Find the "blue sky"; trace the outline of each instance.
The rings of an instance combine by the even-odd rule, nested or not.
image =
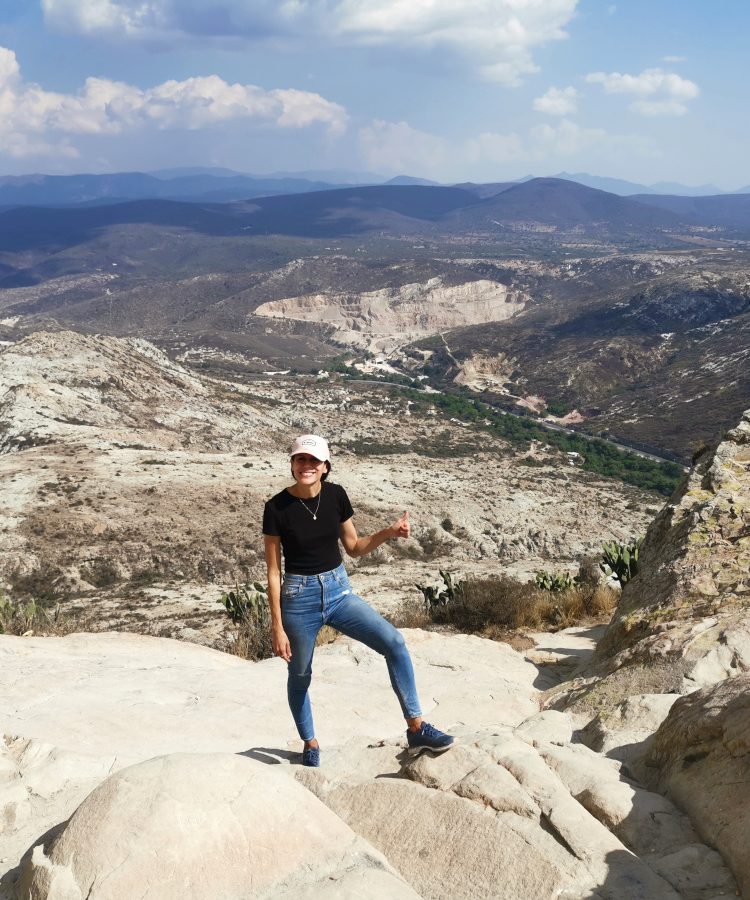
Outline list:
[[[218,165],[253,173],[338,168],[392,175],[405,172],[442,181],[489,180],[582,171],[642,182],[712,183],[727,191],[750,184],[750,118],[747,114],[749,5],[741,0],[624,0],[614,3],[589,0],[127,0],[3,0],[0,9],[0,174],[151,170],[174,166]]]

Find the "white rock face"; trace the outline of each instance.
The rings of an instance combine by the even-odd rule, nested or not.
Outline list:
[[[654,786],[663,791],[691,816],[701,837],[719,850],[734,872],[744,897],[750,896],[750,753],[750,675],[744,674],[681,697],[654,736],[645,767]]]
[[[187,897],[241,898],[274,896],[300,885],[321,897],[340,896],[335,884],[342,876],[355,877],[365,897],[412,898],[418,897],[389,866],[387,861],[298,783],[253,760],[231,754],[177,754],[148,760],[109,777],[87,797],[46,851],[39,844],[27,861],[18,889],[19,898],[54,897],[64,900],[119,900],[136,896],[145,900],[183,900]]]
[[[367,346],[373,349],[389,349],[424,335],[437,333],[445,329],[507,319],[521,311],[529,298],[520,292],[509,291],[507,286],[487,280],[480,280],[452,286],[444,284],[441,278],[437,277],[422,283],[407,284],[395,289],[383,289],[362,293],[331,293],[306,295],[271,301],[260,305],[255,311],[255,315],[331,324],[338,330],[338,340],[357,346]]]
[[[132,431],[147,424],[158,445],[171,449],[201,445],[201,433],[211,424],[209,443],[217,448],[232,439],[237,445],[256,445],[270,422],[261,413],[220,403],[198,379],[147,341],[137,338],[124,339],[67,332],[37,332],[0,351],[0,426],[0,451],[25,448],[62,439],[80,438],[83,426],[88,440],[111,441],[132,441]]]
[[[0,845],[0,900],[15,900],[17,887],[36,900],[81,900],[92,886],[91,899],[139,896],[168,900],[154,885],[166,869],[184,889],[180,900],[222,897],[365,898],[421,896],[427,898],[608,898],[612,900],[709,900],[735,890],[731,876],[670,802],[630,782],[616,763],[573,741],[576,723],[567,713],[539,711],[538,668],[507,646],[477,638],[406,631],[425,711],[430,721],[455,733],[461,742],[446,755],[411,758],[404,753],[404,726],[381,658],[357,643],[342,639],[316,650],[313,696],[318,735],[324,748],[322,769],[304,769],[286,704],[284,665],[277,659],[255,665],[199,646],[137,635],[83,634],[59,638],[0,638],[0,730],[8,736],[0,745]],[[288,833],[299,816],[322,826],[315,836],[336,835],[335,846],[308,840],[305,829],[293,831],[299,839],[287,850]],[[291,774],[317,796],[299,800]],[[410,894],[378,855],[378,850],[416,893]],[[42,835],[73,816],[62,836]],[[576,644],[573,633],[558,635],[558,646]],[[695,851],[710,863],[696,873]],[[246,892],[238,893],[238,858]],[[34,847],[24,863],[24,882],[18,860]],[[353,831],[376,850],[355,843]],[[302,859],[303,844],[316,851]],[[262,861],[250,855],[261,846]]]

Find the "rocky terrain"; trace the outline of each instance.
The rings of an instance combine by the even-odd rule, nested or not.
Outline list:
[[[317,651],[315,711],[323,750],[323,769],[302,770],[284,702],[284,667],[278,660],[252,664],[189,644],[133,635],[72,635],[65,638],[0,638],[4,744],[0,801],[5,823],[0,843],[7,872],[0,883],[0,896],[117,898],[135,893],[146,898],[210,896],[463,897],[706,898],[733,895],[734,879],[717,852],[701,842],[687,818],[671,802],[633,782],[621,765],[572,740],[576,721],[564,713],[538,712],[537,666],[505,645],[465,636],[448,637],[416,631],[406,633],[430,717],[455,732],[462,742],[446,756],[409,758],[404,752],[397,706],[389,690],[382,662],[372,652],[343,639]],[[571,633],[557,636],[563,656],[587,641]],[[316,821],[315,839],[305,840],[305,819]]]
[[[408,507],[414,524],[414,538],[353,564],[364,592],[373,589],[376,603],[392,607],[414,592],[413,582],[436,578],[439,566],[460,573],[494,574],[506,570],[528,577],[538,568],[576,570],[580,557],[598,551],[604,539],[626,540],[643,531],[663,501],[654,495],[583,472],[551,447],[519,451],[473,427],[462,427],[433,408],[417,415],[406,398],[354,382],[268,377],[241,384],[189,373],[145,341],[56,332],[34,334],[0,351],[0,468],[3,486],[1,575],[13,592],[38,591],[101,627],[117,627],[217,641],[223,627],[216,599],[235,580],[264,575],[260,523],[263,501],[288,483],[286,448],[294,434],[315,428],[330,436],[335,449],[334,477],[345,485],[355,505],[359,530],[381,527]]]
[[[633,685],[641,684],[645,693],[686,693],[750,671],[750,621],[747,604],[750,588],[750,415],[746,412],[741,421],[712,452],[705,451],[695,462],[689,477],[649,526],[638,574],[625,585],[618,607],[598,650],[590,672],[566,692],[578,704],[606,708],[614,697],[633,692]]]
[[[447,287],[440,278],[433,278],[424,283],[406,284],[396,290],[382,289],[377,291],[344,295],[332,293],[302,296],[260,304],[254,315],[331,324],[336,330],[335,337],[337,341],[374,352],[381,351],[389,352],[421,337],[456,327],[503,320],[521,311],[528,299],[521,293],[509,292],[505,285],[484,279]]]
[[[489,241],[478,235],[461,242],[418,237],[318,240],[281,237],[204,235],[145,224],[137,229],[120,226],[72,246],[22,254],[24,260],[39,259],[13,287],[0,288],[0,339],[15,341],[32,331],[71,328],[79,332],[139,337],[154,341],[174,358],[224,378],[290,370],[312,373],[338,366],[344,358],[366,368],[372,354],[387,357],[388,373],[429,381],[436,388],[469,387],[500,407],[518,412],[551,404],[576,414],[574,427],[595,434],[603,433],[687,463],[695,449],[732,424],[750,401],[747,360],[750,322],[747,248],[740,242],[730,248],[698,247],[634,252],[617,244],[596,248],[563,241],[546,248]],[[16,257],[5,250],[0,266]]]
[[[399,392],[323,377],[229,381],[186,369],[144,340],[57,332],[32,334],[0,351],[0,423],[3,500],[1,573],[12,591],[49,589],[67,610],[89,618],[95,631],[117,627],[121,633],[78,633],[62,637],[0,636],[0,847],[2,900],[202,897],[607,898],[614,900],[708,900],[750,892],[746,854],[749,747],[747,725],[748,413],[715,450],[702,453],[681,489],[659,513],[655,497],[587,474],[549,447],[520,452],[431,408],[417,413]],[[288,480],[285,446],[291,434],[313,427],[333,437],[335,477],[348,487],[362,531],[408,507],[415,521],[414,538],[352,568],[353,584],[384,610],[439,567],[483,574],[569,568],[606,538],[627,539],[651,522],[642,552],[642,570],[626,587],[611,625],[529,635],[525,651],[474,636],[406,630],[427,717],[459,737],[459,745],[441,757],[405,755],[402,722],[378,655],[343,638],[316,650],[314,699],[324,767],[303,770],[285,702],[285,671],[279,659],[252,664],[199,643],[221,644],[216,594],[236,576],[261,573],[258,526],[261,501]]]

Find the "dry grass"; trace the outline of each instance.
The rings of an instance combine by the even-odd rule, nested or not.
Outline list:
[[[232,654],[251,661],[258,661],[274,657],[270,626],[263,624],[258,624],[253,621],[246,621],[232,627],[228,632],[221,649]],[[316,646],[321,646],[332,643],[338,636],[338,632],[329,626],[323,626],[318,634],[316,641]]]
[[[90,630],[90,623],[79,616],[66,614],[59,604],[47,606],[34,600],[22,601],[8,599],[0,593],[0,634],[20,636],[28,635],[32,636],[47,635],[60,636],[79,631]]]
[[[464,633],[477,634],[496,639],[504,639],[520,629],[553,630],[569,627],[613,612],[619,595],[611,588],[593,584],[583,584],[565,592],[554,593],[537,588],[533,583],[524,583],[502,575],[495,578],[465,580],[457,597],[443,606],[437,606],[428,612],[423,603],[415,598],[403,604],[394,617],[396,627],[414,627],[429,628],[437,626],[448,627]]]

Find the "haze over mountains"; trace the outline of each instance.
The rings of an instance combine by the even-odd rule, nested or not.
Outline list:
[[[694,239],[696,235],[723,240],[750,236],[750,194],[687,198],[650,195],[623,197],[563,179],[534,179],[518,184],[498,184],[488,197],[486,186],[466,185],[459,187],[393,184],[336,188],[295,193],[278,193],[231,203],[197,203],[150,197],[138,200],[105,204],[102,199],[73,206],[15,206],[0,213],[0,249],[10,251],[70,246],[85,241],[104,228],[136,223],[186,229],[212,235],[283,235],[320,238],[370,233],[443,235],[494,234],[505,231],[534,233],[538,238],[570,232],[594,240],[627,240],[638,246],[670,246]],[[110,185],[115,192],[124,185],[138,185],[144,193],[150,184],[173,184],[138,175],[121,177]]]
[[[0,208],[20,205],[65,206],[86,203],[108,203],[147,198],[176,199],[194,202],[226,202],[270,195],[302,193],[344,186],[368,185],[439,186],[438,182],[410,175],[398,175],[388,180],[373,173],[340,170],[291,172],[282,172],[259,176],[218,167],[185,167],[148,172],[125,172],[101,174],[54,175],[32,174],[17,176],[0,176]],[[572,174],[562,172],[552,176],[622,196],[641,195],[713,196],[750,192],[750,185],[733,192],[723,192],[713,185],[690,186],[663,182],[648,186],[618,179],[580,173]],[[474,184],[470,186],[478,196],[487,196],[504,188],[532,180],[532,175],[522,179],[494,184]]]

